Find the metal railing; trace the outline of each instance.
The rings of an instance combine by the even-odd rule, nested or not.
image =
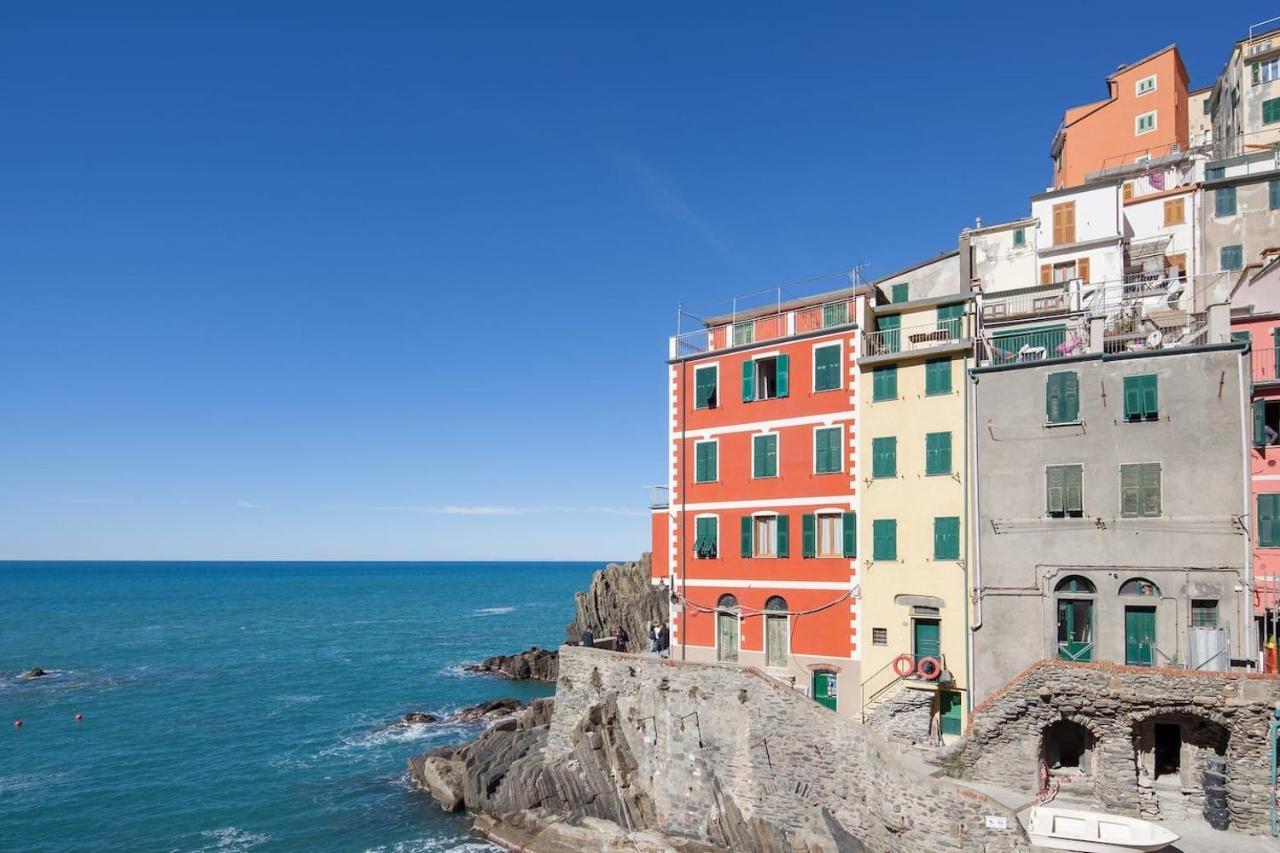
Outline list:
[[[654,485],[646,487],[650,494],[649,507],[652,509],[663,509],[669,507],[669,487],[665,485]]]
[[[1064,325],[1056,328],[994,334],[984,334],[979,341],[977,358],[983,366],[1025,363],[1060,359],[1083,354],[1089,350],[1088,329],[1083,327],[1074,330]]]
[[[964,316],[932,321],[927,323],[863,333],[863,356],[885,355],[926,349],[960,342],[963,338],[967,322]]]
[[[1280,349],[1272,347],[1253,349],[1250,354],[1251,364],[1251,375],[1253,383],[1275,382],[1280,380]]]
[[[1117,155],[1113,155],[1103,160],[1098,172],[1092,173],[1085,177],[1100,177],[1110,172],[1117,171],[1136,166],[1149,160],[1155,160],[1180,154],[1185,150],[1178,142],[1168,144],[1137,149]]]
[[[893,669],[896,657],[861,683],[861,706],[862,723],[866,722],[868,710],[875,699],[904,678]]]
[[[1157,168],[1126,181],[1122,193],[1125,200],[1134,200],[1187,186],[1195,182],[1195,165],[1188,163],[1164,168]]]
[[[1064,314],[1080,310],[1078,288],[1068,290],[1068,283],[1058,283],[1039,289],[1006,295],[993,294],[983,298],[981,315],[984,323],[1012,322]]]
[[[1092,660],[1093,642],[1074,641],[1072,642],[1058,642],[1057,646],[1059,659],[1080,662],[1088,662]]]
[[[691,331],[679,333],[670,339],[669,356],[675,358],[721,350],[845,325],[855,321],[855,299],[850,295],[843,295],[836,298],[807,305],[760,314],[756,312],[740,319],[733,316],[722,322],[708,321],[706,326]]]

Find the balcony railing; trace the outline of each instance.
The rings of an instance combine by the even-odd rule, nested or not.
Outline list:
[[[964,317],[955,317],[905,327],[881,330],[864,334],[863,356],[887,355],[922,350],[958,343],[963,340],[967,322]]]
[[[1280,350],[1274,347],[1253,349],[1250,354],[1251,362],[1251,376],[1254,383],[1280,382]]]
[[[1156,169],[1126,181],[1123,190],[1123,197],[1126,201],[1138,199],[1194,184],[1195,173],[1194,164],[1188,164]]]
[[[978,361],[984,365],[1006,365],[1059,359],[1083,354],[1089,350],[1088,329],[1082,325],[1075,329],[1062,324],[1057,326],[988,334],[984,334],[979,341]]]
[[[851,295],[844,295],[837,298],[806,305],[764,313],[755,312],[740,319],[731,316],[725,321],[709,321],[705,327],[682,333],[671,338],[669,354],[672,359],[745,345],[843,326],[855,320],[855,301]]]
[[[646,487],[650,494],[649,505],[651,509],[666,509],[669,505],[669,487],[665,485],[655,485]]]
[[[1002,295],[998,293],[986,296],[982,304],[982,319],[984,323],[1010,322],[1069,313],[1080,310],[1078,289],[1069,290],[1067,282],[1029,291]]]

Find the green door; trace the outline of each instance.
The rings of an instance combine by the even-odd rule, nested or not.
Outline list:
[[[837,674],[829,672],[814,672],[812,678],[812,697],[820,704],[834,711],[837,706]]]
[[[877,319],[877,329],[882,332],[880,353],[885,354],[900,352],[900,337],[901,315],[887,315]]]
[[[1092,601],[1087,599],[1076,599],[1060,598],[1057,602],[1058,636],[1059,659],[1081,661],[1090,661],[1092,657]]]
[[[739,626],[738,615],[731,613],[717,613],[717,632],[718,636],[717,651],[717,660],[724,662],[738,662],[738,632]]]
[[[941,735],[961,735],[961,694],[954,691],[939,691],[938,695],[939,709],[939,723]]]
[[[947,332],[951,339],[958,340],[961,335],[961,320],[964,310],[964,304],[956,304],[937,308],[937,318],[938,328]]]
[[[914,619],[913,624],[913,652],[914,658],[917,663],[923,658],[932,657],[940,661],[940,620],[924,619]]]
[[[1125,607],[1125,635],[1126,665],[1153,666],[1154,644],[1156,629],[1156,616],[1154,607]]]

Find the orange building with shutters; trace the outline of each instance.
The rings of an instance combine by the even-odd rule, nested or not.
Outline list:
[[[674,658],[754,665],[844,714],[858,713],[860,643],[857,598],[857,398],[855,291],[846,290],[699,321],[698,330],[672,339],[668,370],[669,412],[669,474],[666,499],[653,507],[653,580],[671,588],[671,654]]]

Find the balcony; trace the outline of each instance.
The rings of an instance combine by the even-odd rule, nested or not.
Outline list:
[[[1082,323],[1078,322],[984,334],[979,340],[977,359],[982,366],[993,366],[1034,362],[1066,358],[1091,351],[1089,345],[1089,328]]]
[[[1273,347],[1253,349],[1250,354],[1252,382],[1256,385],[1275,383],[1280,382],[1280,349]]]
[[[703,327],[687,332],[680,332],[670,339],[669,357],[673,359],[712,352],[849,325],[855,321],[855,301],[851,291],[779,303],[774,309],[734,310],[726,315],[697,320]]]
[[[964,316],[931,321],[915,325],[863,333],[862,357],[866,359],[884,356],[908,355],[964,345],[966,338],[965,332],[968,321]]]
[[[1072,289],[1068,281],[1043,287],[1030,288],[1015,292],[990,294],[983,298],[981,315],[984,324],[994,324],[1063,315],[1080,310],[1078,286]]]

